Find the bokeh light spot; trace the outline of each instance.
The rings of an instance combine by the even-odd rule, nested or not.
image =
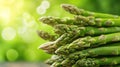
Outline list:
[[[38,6],[37,9],[37,13],[41,15],[45,14],[46,13],[46,9],[41,6]]]
[[[18,56],[19,56],[18,52],[14,49],[9,49],[11,50],[8,50],[6,54],[8,61],[13,61],[17,60]]]
[[[8,28],[4,28],[1,35],[3,36],[1,37],[5,40],[13,40],[14,39],[16,35],[16,31],[11,27],[6,27]]]
[[[1,10],[0,13],[0,19],[1,17],[3,21],[8,23],[10,21],[11,13],[10,9],[6,9],[8,8]]]
[[[45,14],[47,9],[51,6],[50,5],[49,1],[45,0],[43,0],[41,4],[37,7],[37,13],[41,15]]]
[[[41,4],[41,6],[45,8],[46,9],[47,9],[51,6],[50,5],[49,1],[45,0],[43,0]]]

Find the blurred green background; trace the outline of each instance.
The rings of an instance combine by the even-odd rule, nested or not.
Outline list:
[[[39,18],[43,16],[48,16],[65,17],[70,17],[74,16],[64,11],[60,6],[60,4],[64,3],[76,5],[77,7],[85,9],[91,11],[97,12],[108,13],[113,14],[120,15],[120,10],[119,6],[120,4],[120,0],[0,0],[0,62],[14,62],[18,61],[35,62],[42,62],[48,58],[50,57],[50,55],[41,50],[37,49],[38,48],[40,44],[47,42],[39,37],[36,32],[38,30],[43,30],[47,32],[54,33],[53,30],[53,28],[38,21]]]

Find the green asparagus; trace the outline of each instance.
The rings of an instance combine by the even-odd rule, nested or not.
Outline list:
[[[43,49],[44,50],[48,53],[50,54],[54,54],[51,58],[46,61],[47,64],[52,65],[49,67],[120,67],[120,42],[119,42],[120,40],[120,16],[109,14],[100,13],[92,12],[81,9],[78,8],[72,5],[66,4],[62,4],[62,8],[68,12],[75,15],[75,17],[73,18],[63,19],[65,18],[53,17],[52,16],[44,17],[40,18],[40,21],[53,27],[54,27],[54,32],[57,34],[53,35],[43,31],[37,31],[38,35],[45,40],[49,40],[49,42],[42,44],[39,48]],[[118,43],[116,43],[117,41]]]
[[[77,21],[73,18],[72,20],[72,18],[68,19],[61,19],[57,17],[47,16],[49,17],[42,17],[41,16],[40,21],[51,26],[54,26],[58,24],[66,24],[71,25],[75,24],[75,25],[79,24],[80,26],[81,22],[82,21],[76,22]],[[81,26],[82,26],[82,25],[81,24]]]
[[[120,64],[120,56],[116,56],[118,57],[111,57],[97,58],[86,58],[78,60],[72,67],[100,67],[100,65],[113,65]]]
[[[114,43],[116,44],[111,44],[109,45],[114,45],[116,46],[112,46],[100,47],[91,49],[81,50],[83,51],[78,51],[74,53],[71,53],[69,56],[68,54],[68,58],[65,59],[62,63],[64,65],[71,65],[75,63],[78,59],[89,57],[94,57],[99,56],[112,55],[110,56],[115,55],[120,55],[120,43]],[[71,63],[71,61],[72,61],[72,62]]]
[[[59,24],[55,26],[55,32],[62,33],[60,34],[68,33],[72,33],[70,34],[74,35],[78,36],[76,35],[80,36],[93,35],[91,36],[95,35],[98,35],[110,33],[120,32],[120,27],[105,27],[107,28],[103,27],[98,28],[96,27],[81,27],[74,25],[73,25]]]
[[[94,37],[89,36],[82,38],[77,39],[70,44],[68,44],[64,46],[61,47],[55,51],[55,53],[60,54],[69,54],[75,52],[79,50],[82,50],[86,48],[95,47],[102,45],[106,45],[104,44],[114,42],[120,41],[120,33],[111,33],[113,34],[102,35]]]
[[[98,18],[94,18],[81,16],[75,16],[75,18],[76,20],[74,21],[79,22],[83,21],[84,22],[79,24],[82,24],[84,26],[90,26],[88,25],[100,27],[101,26],[120,26],[120,19],[108,19]]]
[[[89,17],[79,16],[75,16],[75,18],[74,19],[70,18],[72,19],[63,19],[52,17],[43,17],[39,20],[46,24],[53,26],[57,26],[55,25],[60,24],[75,25],[84,26],[90,26],[88,25],[100,27],[101,26],[120,26],[120,19],[115,19],[111,18],[107,19],[99,18],[95,18],[91,16]]]
[[[53,41],[57,39],[59,36],[60,35],[52,35],[47,32],[43,31],[37,31],[38,35],[45,40]]]
[[[63,4],[61,5],[63,9],[72,14],[78,15],[89,16],[93,16],[97,18],[120,18],[120,17],[116,15],[106,14],[102,13],[98,13],[87,11],[83,10],[85,9],[80,9],[73,5],[67,4]]]
[[[71,43],[75,38],[76,40],[76,36],[71,35],[67,33],[65,33],[55,41],[52,42],[48,42],[41,45],[40,46],[39,48],[45,50],[45,52],[50,53],[50,54],[54,53],[57,48],[68,43]]]

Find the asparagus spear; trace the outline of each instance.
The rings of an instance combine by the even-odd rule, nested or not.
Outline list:
[[[115,45],[113,46],[99,47],[98,48],[88,49],[80,51],[74,52],[76,53],[72,53],[68,56],[69,57],[65,59],[62,63],[64,65],[72,65],[73,64],[79,59],[87,57],[94,57],[99,56],[112,55],[110,56],[115,55],[120,55],[120,46],[119,48],[120,44],[120,43],[116,43],[114,44],[109,44],[111,45]],[[71,61],[72,61],[72,62],[71,63]]]
[[[74,25],[73,25],[59,24],[55,26],[55,32],[57,32],[61,34],[68,33],[75,34],[77,36],[78,35],[79,36],[92,35],[96,35],[105,34],[109,33],[120,32],[120,27],[106,27],[108,28],[102,27],[98,28],[94,27],[81,27]]]
[[[71,25],[75,24],[75,25],[79,24],[80,26],[81,21],[77,22],[74,18],[62,19],[61,19],[57,17],[47,16],[49,17],[42,17],[41,16],[40,21],[51,26],[54,26],[58,24],[66,24]]]
[[[98,13],[87,11],[83,10],[85,9],[80,9],[75,6],[68,4],[63,4],[61,5],[63,9],[72,14],[78,15],[89,16],[93,16],[99,18],[120,18],[120,17],[116,15],[106,14],[102,13]]]
[[[45,40],[53,41],[57,39],[59,36],[60,35],[52,35],[47,32],[43,31],[37,31],[38,35]]]
[[[100,67],[100,65],[113,65],[120,64],[120,56],[116,56],[118,57],[112,57],[98,58],[86,58],[78,60],[72,67]]]
[[[68,43],[70,43],[77,37],[75,35],[71,35],[67,33],[65,33],[55,41],[52,42],[48,42],[41,45],[40,46],[39,48],[45,50],[46,52],[51,54],[54,53],[57,48]]]
[[[77,39],[70,44],[68,44],[59,48],[55,51],[55,53],[60,54],[69,54],[79,50],[82,50],[89,47],[95,47],[106,44],[107,43],[115,42],[120,41],[120,33],[111,33],[113,34],[102,35],[94,37],[89,36],[82,38]]]
[[[92,26],[99,26],[97,27],[102,26],[120,26],[120,19],[109,19],[95,18],[88,17],[80,16],[75,16],[76,21],[79,22],[83,21],[84,22],[80,24],[83,24],[85,26],[91,25]]]
[[[88,25],[100,27],[101,26],[120,26],[120,19],[112,19],[114,18],[107,19],[99,18],[95,18],[91,16],[89,17],[79,16],[75,16],[75,17],[73,20],[72,18],[68,19],[62,19],[54,17],[43,17],[39,20],[46,24],[53,26],[57,25],[58,24],[62,24],[73,25],[86,26],[90,26]]]

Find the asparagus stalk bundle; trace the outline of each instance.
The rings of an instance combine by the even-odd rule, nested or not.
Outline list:
[[[66,33],[62,35],[56,40],[51,42],[49,42],[45,43],[39,46],[41,47],[38,48],[45,50],[45,52],[52,54],[56,52],[54,51],[61,46],[68,44],[66,43],[70,43],[75,39],[76,39],[77,36],[71,35],[67,33]]]
[[[38,35],[45,40],[49,40],[49,42],[43,44],[38,47],[42,49],[46,52],[53,55],[51,58],[46,61],[46,63],[50,65],[50,67],[120,67],[120,16],[102,13],[93,12],[84,10],[85,9],[80,9],[75,6],[67,4],[62,4],[62,8],[68,12],[75,15],[74,18],[65,19],[63,18],[49,16],[40,18],[40,21],[53,27],[56,34],[55,35],[51,35],[50,33],[42,31],[37,31]],[[119,43],[116,43],[117,42]]]
[[[100,65],[111,65],[120,64],[120,56],[116,56],[118,57],[111,57],[97,58],[87,58],[78,60],[72,67],[100,67]]]
[[[116,55],[120,55],[120,45],[119,47],[120,43],[116,43],[114,44],[108,44],[111,46],[100,47],[92,49],[88,49],[80,51],[78,51],[74,53],[72,53],[69,55],[68,56],[62,63],[62,65],[71,65],[75,63],[78,59],[89,57],[95,57],[100,56],[111,55],[109,56]],[[113,46],[112,47],[112,45],[113,45]],[[104,51],[104,52],[103,53],[103,51]],[[71,61],[73,62],[70,62]]]
[[[89,37],[80,38],[74,41],[70,44],[68,44],[64,46],[63,46],[56,50],[56,53],[59,54],[69,54],[75,52],[79,50],[82,50],[86,48],[95,47],[102,45],[106,45],[104,44],[112,42],[120,41],[120,33],[114,33],[110,34],[102,35],[94,37],[88,36]]]

